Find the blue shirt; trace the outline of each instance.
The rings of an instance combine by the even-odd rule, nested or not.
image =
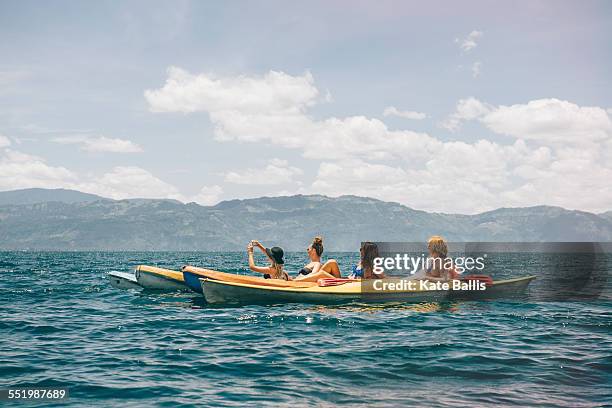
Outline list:
[[[354,279],[363,278],[363,268],[357,265],[354,265],[352,268],[352,273],[350,274],[348,278],[350,279]]]

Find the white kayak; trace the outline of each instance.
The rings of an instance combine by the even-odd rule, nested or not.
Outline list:
[[[134,273],[116,271],[112,271],[107,274],[111,285],[112,286],[119,289],[142,289],[142,286],[139,285],[135,276]]]

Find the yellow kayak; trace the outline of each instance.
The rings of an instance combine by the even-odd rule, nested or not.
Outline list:
[[[186,284],[195,292],[202,293],[201,285],[199,279],[206,278],[214,280],[253,284],[264,286],[285,287],[306,287],[317,286],[317,282],[292,281],[288,281],[277,279],[267,279],[260,277],[222,272],[210,269],[191,266],[187,265],[182,268],[183,274],[183,278]]]
[[[200,279],[204,297],[208,303],[240,303],[244,304],[255,303],[271,304],[276,303],[306,303],[325,304],[342,303],[355,301],[364,302],[433,302],[459,298],[471,299],[473,294],[475,299],[513,296],[523,292],[536,276],[528,276],[520,278],[497,281],[483,289],[475,290],[451,290],[436,289],[421,285],[419,281],[409,284],[409,280],[403,279],[390,279],[349,282],[334,286],[283,287],[267,286],[248,283],[223,281],[206,278]]]

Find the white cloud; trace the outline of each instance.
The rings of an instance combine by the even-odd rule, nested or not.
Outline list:
[[[223,189],[217,185],[211,186],[204,186],[197,195],[191,197],[188,201],[193,201],[199,204],[207,206],[217,204],[220,200],[221,194],[223,193]]]
[[[94,152],[127,153],[136,153],[144,151],[140,146],[128,140],[116,138],[109,138],[104,136],[96,137],[92,137],[79,135],[75,136],[58,137],[51,139],[53,142],[63,144],[75,144],[80,145],[81,150],[85,151]]]
[[[244,114],[255,114],[275,116],[281,114],[298,114],[315,103],[319,93],[317,88],[313,84],[313,76],[308,72],[302,76],[291,76],[281,72],[271,71],[263,77],[254,77],[240,76],[232,78],[217,78],[208,74],[193,75],[182,69],[171,66],[168,70],[168,78],[162,89],[145,91],[145,97],[153,112],[180,112],[187,113],[199,111],[204,111],[221,113],[238,111]]]
[[[606,178],[612,170],[612,142],[610,138],[610,119],[604,109],[584,107],[553,99],[543,99],[512,106],[495,106],[470,98],[459,100],[455,111],[441,125],[450,130],[457,130],[465,120],[478,121],[494,132],[517,138],[511,145],[484,140],[468,143],[457,141],[443,141],[427,134],[404,130],[390,130],[382,120],[362,116],[336,117],[314,119],[307,110],[320,100],[311,74],[295,77],[275,71],[260,77],[216,78],[208,74],[193,75],[173,68],[165,85],[160,89],[147,91],[145,95],[152,111],[207,112],[215,128],[215,138],[220,141],[263,142],[301,151],[305,158],[320,161],[319,170],[312,185],[301,187],[299,191],[332,195],[355,194],[397,201],[417,208],[453,212],[474,212],[504,206],[524,206],[538,204],[550,204],[596,211],[609,209],[612,194]],[[289,168],[288,164],[271,162],[262,168],[231,172],[226,175],[226,182],[250,183],[271,180],[291,180],[299,174]],[[555,140],[572,143],[566,145]]]
[[[381,189],[383,189],[387,186],[397,185],[407,178],[406,172],[401,168],[382,164],[362,163],[352,160],[345,160],[332,163],[328,162],[324,162],[320,164],[317,176],[312,186],[314,190],[323,194],[334,196],[349,194],[374,197],[381,197]],[[390,197],[386,194],[382,194],[387,198]]]
[[[459,129],[463,121],[478,120],[495,133],[506,135],[525,140],[531,140],[541,143],[555,144],[562,143],[575,143],[584,145],[612,138],[612,121],[603,108],[595,107],[581,107],[573,103],[552,98],[535,100],[531,101],[526,104],[517,104],[509,106],[502,105],[495,107],[484,103],[474,98],[459,100],[455,111],[440,125],[452,131]]]
[[[552,98],[531,101],[526,104],[518,104],[510,106],[500,106],[484,115],[480,119],[488,128],[497,133],[513,136],[520,139],[531,140],[549,143],[574,143],[583,144],[587,142],[600,141],[612,137],[612,122],[604,109],[597,107],[582,107],[567,101]]]
[[[11,142],[7,137],[0,134],[0,148],[3,148],[7,147],[11,145]]]
[[[48,165],[43,158],[7,149],[0,153],[0,189],[5,190],[40,187],[41,188],[57,188],[69,186],[71,182],[76,181],[76,175],[65,167]]]
[[[439,125],[451,131],[455,131],[459,129],[463,121],[472,120],[481,117],[492,110],[491,106],[483,103],[472,97],[459,100],[456,107],[456,111]]]
[[[125,153],[134,153],[143,151],[141,147],[131,141],[117,138],[98,137],[86,141],[83,146],[83,150],[94,152],[102,152]]]
[[[476,78],[479,76],[480,76],[482,69],[482,63],[479,61],[477,61],[473,63],[472,68],[472,75],[475,79]]]
[[[163,181],[144,169],[134,166],[117,166],[107,173],[90,181],[79,183],[75,186],[78,190],[88,192],[115,199],[136,198],[167,198],[179,200],[183,198],[175,187]]]
[[[483,140],[474,143],[454,142],[445,143],[438,154],[434,156],[422,167],[414,167],[402,162],[398,165],[373,164],[356,161],[344,161],[321,164],[311,190],[330,195],[352,194],[399,202],[414,208],[445,212],[474,213],[501,207],[526,206],[543,204],[591,210],[597,212],[609,209],[612,201],[612,188],[608,180],[612,179],[612,169],[602,163],[600,155],[596,151],[558,153],[547,147],[541,147],[534,149],[521,140],[506,146]]]
[[[99,176],[91,173],[80,173],[74,172],[64,167],[51,165],[43,158],[7,148],[11,143],[8,137],[0,135],[0,191],[25,188],[62,188],[73,189],[115,199],[140,198],[174,199],[184,202],[194,201],[203,205],[209,205],[218,203],[223,190],[219,185],[205,186],[194,196],[187,196],[183,194],[174,186],[162,180],[143,168],[132,166],[117,166]],[[116,146],[114,140],[102,137],[94,139],[84,136],[75,136],[61,139],[55,141],[59,143],[83,144],[90,143],[84,147],[99,148],[99,151],[109,151],[123,145],[119,142]],[[280,166],[284,165],[287,169],[296,170],[282,161],[272,160],[270,164]]]
[[[98,177],[92,174],[79,174],[64,167],[49,165],[43,158],[9,149],[0,150],[0,190],[8,190],[26,188],[67,188],[97,194],[105,197],[117,199],[132,198],[170,198],[184,201],[188,200],[173,186],[163,181],[144,169],[133,166],[118,166]],[[203,199],[204,190],[196,198]]]
[[[261,185],[278,185],[292,182],[294,177],[304,174],[301,169],[289,165],[288,161],[279,159],[271,159],[265,167],[258,169],[250,168],[243,171],[233,171],[226,173],[224,179],[228,182],[238,184]]]
[[[215,127],[215,138],[220,141],[258,142],[263,141],[289,148],[302,149],[304,157],[315,159],[335,159],[359,156],[374,159],[383,159],[393,155],[413,156],[436,147],[437,141],[425,134],[409,131],[390,131],[382,121],[361,116],[315,120],[307,114],[307,108],[315,104],[319,93],[310,74],[296,77],[273,71],[262,77],[215,78],[206,74],[192,75],[177,68],[171,68],[165,85],[161,89],[145,91],[145,96],[152,110],[158,112],[184,112],[207,111]]]
[[[384,109],[383,114],[385,117],[390,116],[396,116],[408,119],[419,120],[425,119],[428,116],[424,113],[413,111],[401,111],[397,109],[397,108],[393,106],[389,106]]]
[[[483,36],[483,32],[481,31],[474,30],[468,34],[464,39],[455,38],[455,41],[464,52],[468,52],[473,49],[478,45],[476,41]]]

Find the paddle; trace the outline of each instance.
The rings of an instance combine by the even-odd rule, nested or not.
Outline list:
[[[337,278],[319,278],[317,282],[318,286],[321,287],[332,286],[336,286],[341,285],[345,283],[358,281],[360,281],[355,279]]]

